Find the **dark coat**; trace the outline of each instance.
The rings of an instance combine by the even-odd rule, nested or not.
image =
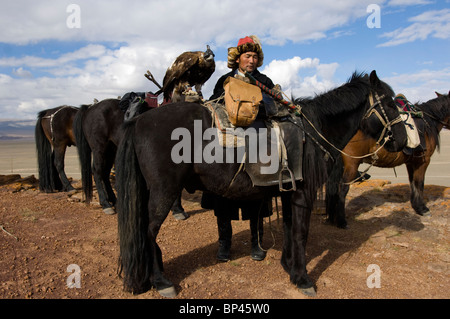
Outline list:
[[[210,193],[204,192],[202,196],[201,207],[205,209],[213,209],[216,217],[227,217],[231,220],[239,220],[239,209],[241,209],[242,216],[242,220],[254,219],[268,217],[272,215],[272,203],[271,198],[264,200],[254,200],[250,201],[232,200]]]
[[[254,219],[261,217],[267,217],[272,215],[271,205],[272,206],[271,198],[261,201],[262,200],[252,201],[241,201],[226,199],[227,198],[204,192],[202,198],[202,203],[201,201],[202,208],[209,209],[213,209],[216,216],[223,217],[228,217],[232,220],[239,220],[239,209],[241,209],[242,217],[243,220]],[[212,100],[219,98],[224,92],[223,84],[228,77],[233,77],[237,72],[237,70],[233,70],[219,78],[214,89],[213,94],[209,99]],[[252,72],[252,76],[257,80],[269,88],[272,89],[274,85],[271,79],[257,70]],[[259,113],[265,113],[261,107]]]
[[[210,100],[216,99],[220,97],[224,92],[224,90],[223,86],[226,79],[231,76],[232,78],[237,72],[237,70],[233,70],[219,78],[218,82],[217,82],[213,92],[213,94],[210,98]],[[256,70],[251,73],[251,74],[254,78],[270,89],[274,88],[274,84],[270,78]]]

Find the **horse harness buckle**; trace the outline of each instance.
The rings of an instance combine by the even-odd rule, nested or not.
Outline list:
[[[381,101],[386,95],[379,96],[376,92],[374,93],[376,101],[374,101],[374,97],[372,93],[369,95],[370,107],[366,113],[365,118],[369,118],[374,113],[383,126],[383,130],[377,142],[378,146],[388,130],[388,133],[385,139],[390,139],[392,135],[392,131],[391,127],[395,124],[399,123],[401,120],[400,116],[390,122],[389,119],[385,111]],[[379,104],[381,109],[382,115],[374,108]]]

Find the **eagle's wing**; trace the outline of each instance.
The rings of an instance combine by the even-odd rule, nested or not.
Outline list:
[[[180,55],[167,70],[163,82],[163,86],[162,90],[165,92],[169,89],[170,91],[173,86],[177,80],[179,80],[184,74],[187,71],[196,64],[199,63],[198,62],[202,53],[204,52],[199,51],[195,52],[185,52]]]

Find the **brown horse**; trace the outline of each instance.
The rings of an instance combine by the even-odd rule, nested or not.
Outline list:
[[[64,170],[64,161],[66,148],[76,144],[75,138],[73,132],[72,126],[75,115],[78,111],[78,108],[64,105],[51,109],[44,110],[38,113],[38,119],[35,128],[35,141],[37,150],[39,177],[39,189],[45,192],[64,191],[69,191],[74,190],[67,177]]]
[[[350,184],[360,178],[360,174],[357,169],[361,163],[368,163],[377,167],[392,168],[404,164],[406,165],[410,183],[411,191],[410,200],[413,208],[417,214],[424,216],[430,216],[429,210],[425,204],[423,197],[425,174],[428,166],[436,148],[439,150],[439,134],[443,127],[450,129],[450,96],[437,93],[438,97],[421,104],[415,106],[423,112],[424,131],[419,133],[423,136],[426,143],[425,150],[417,148],[409,155],[404,152],[389,152],[382,148],[377,151],[379,147],[374,139],[366,136],[360,129],[350,141],[344,149],[344,153],[351,156],[342,155],[344,169],[340,186],[336,186],[338,179],[330,179],[327,184],[326,207],[328,217],[330,222],[342,228],[347,226],[345,218],[345,198],[348,192]],[[376,152],[376,156],[364,157],[367,154],[372,154]]]

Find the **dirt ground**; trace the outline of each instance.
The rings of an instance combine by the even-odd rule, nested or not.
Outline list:
[[[324,215],[320,209],[313,213],[307,250],[309,275],[316,283],[317,295],[314,299],[357,298],[413,298],[448,299],[450,288],[449,264],[450,260],[448,214],[450,210],[450,188],[428,185],[424,189],[432,217],[422,217],[414,213],[409,202],[409,186],[405,184],[391,184],[382,180],[372,180],[352,187],[346,202],[349,229],[343,230],[324,223]],[[96,203],[88,207],[83,203],[79,192],[71,195],[64,193],[45,194],[38,191],[33,177],[4,183],[0,188],[0,299],[150,299],[161,298],[155,289],[140,295],[132,295],[123,291],[122,281],[117,274],[118,249],[117,215],[105,215]],[[190,194],[184,193],[183,204],[191,218],[179,222],[170,215],[163,225],[158,241],[162,251],[166,275],[175,285],[180,299],[308,299],[290,283],[288,275],[280,264],[282,241],[282,216],[276,213],[265,221],[265,234],[263,248],[268,249],[266,260],[259,262],[250,259],[250,234],[248,221],[233,221],[232,261],[220,264],[215,258],[217,247],[217,228],[213,212],[200,208],[201,193]],[[79,287],[68,288],[76,284],[75,267],[80,269]],[[74,187],[80,189],[80,181],[74,181]],[[372,286],[379,283],[379,288]]]

